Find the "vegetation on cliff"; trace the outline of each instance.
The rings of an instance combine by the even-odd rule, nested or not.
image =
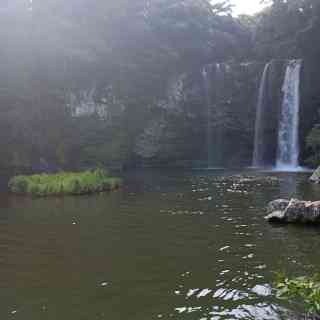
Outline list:
[[[320,165],[320,124],[316,124],[312,129],[307,137],[307,147],[309,148],[310,154],[309,158],[307,160],[308,164],[309,164],[314,167],[316,167]]]
[[[121,179],[110,176],[106,170],[102,169],[97,169],[93,171],[75,172],[62,172],[55,174],[41,174],[26,176],[14,176],[9,182],[9,188],[11,192],[19,194],[24,194],[38,196],[63,195],[80,195],[112,190],[119,188],[122,183]]]
[[[21,0],[12,5],[0,4],[0,41],[3,46],[0,82],[0,146],[1,150],[0,167],[38,167],[39,158],[45,158],[48,163],[63,168],[73,166],[93,165],[103,162],[108,165],[130,162],[134,152],[135,140],[143,131],[150,116],[159,110],[159,101],[166,100],[167,83],[172,76],[200,66],[214,59],[235,58],[241,46],[235,45],[240,37],[247,37],[233,17],[220,15],[231,11],[226,5],[211,5],[208,0],[168,0],[154,1],[102,0],[38,1]]]
[[[0,167],[32,167],[38,170],[40,157],[46,159],[47,163],[57,168],[92,166],[102,162],[107,165],[134,163],[140,156],[136,151],[144,148],[139,142],[151,123],[164,121],[170,129],[170,135],[164,135],[163,149],[154,155],[157,161],[160,156],[167,161],[186,159],[200,154],[199,141],[205,139],[205,114],[198,96],[203,95],[203,88],[192,88],[199,95],[194,98],[185,93],[179,110],[174,109],[167,91],[169,82],[178,75],[201,70],[204,65],[226,62],[230,65],[238,65],[242,62],[257,61],[264,63],[271,59],[303,58],[310,73],[308,79],[304,79],[303,109],[306,120],[302,120],[302,142],[315,123],[314,112],[319,106],[318,91],[319,59],[320,47],[318,41],[320,15],[319,0],[281,0],[265,1],[271,5],[257,15],[233,17],[229,1],[213,4],[208,0],[111,0],[106,2],[98,0],[38,1],[20,0],[0,4],[0,41],[2,45],[0,73]],[[215,125],[230,141],[242,134],[241,147],[235,152],[233,145],[225,147],[227,155],[224,160],[230,158],[230,153],[243,153],[235,157],[235,161],[252,154],[254,108],[250,100],[255,101],[254,89],[250,83],[250,98],[243,98],[245,90],[244,78],[230,84],[228,97],[219,97],[217,104],[218,111],[212,120]],[[257,76],[249,74],[253,86],[258,82]],[[313,152],[308,149],[302,156],[307,159]],[[181,148],[181,141],[188,141],[188,146]],[[199,76],[194,82],[202,85]]]

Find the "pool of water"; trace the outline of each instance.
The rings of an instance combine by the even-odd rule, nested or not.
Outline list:
[[[301,309],[299,305],[288,304],[275,298],[271,288],[275,277],[274,272],[283,271],[291,275],[311,274],[319,269],[320,255],[316,253],[320,245],[320,228],[289,226],[272,226],[263,220],[267,202],[280,197],[295,197],[308,200],[320,200],[320,187],[307,183],[308,173],[248,173],[256,175],[271,175],[279,178],[279,182],[261,181],[234,182],[220,178],[238,173],[227,171],[140,171],[128,174],[124,189],[112,193],[90,196],[40,199],[12,196],[4,192],[0,194],[0,319],[47,320],[83,320],[106,319],[110,320],[191,319],[203,320],[228,319],[294,319]]]

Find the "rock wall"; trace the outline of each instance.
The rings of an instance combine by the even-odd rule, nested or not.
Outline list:
[[[64,125],[68,130],[63,131],[64,145],[58,144],[61,140],[59,136],[51,144],[53,151],[50,158],[45,150],[36,157],[44,157],[48,163],[58,166],[77,163],[87,167],[99,163],[122,165],[147,166],[208,166],[209,151],[212,157],[210,166],[221,167],[235,167],[250,166],[252,162],[257,101],[260,82],[265,63],[257,62],[231,63],[210,64],[186,73],[175,75],[168,80],[167,87],[162,96],[156,97],[154,103],[136,103],[132,106],[125,101],[119,100],[113,88],[80,90],[68,93],[65,100],[71,117]],[[277,136],[282,94],[281,89],[284,76],[285,60],[273,60],[270,69],[266,96],[268,108],[265,117],[266,125],[266,148],[270,164],[276,160]],[[318,74],[317,69],[313,70],[314,65],[306,61],[303,68],[301,95],[301,114],[300,139],[303,151],[305,138],[314,124],[318,121],[317,109],[320,104]],[[39,161],[32,159],[32,166]],[[302,152],[302,161],[307,153]],[[205,69],[207,79],[203,79]],[[66,155],[64,150],[72,150]],[[77,160],[72,156],[77,154]]]
[[[134,150],[137,157],[144,162],[151,164],[159,162],[170,163],[179,161],[188,162],[193,165],[208,166],[208,152],[212,152],[214,166],[242,166],[251,164],[253,145],[255,114],[259,83],[264,64],[252,62],[246,63],[224,63],[205,66],[209,82],[209,88],[205,83],[202,70],[196,70],[191,73],[176,78],[176,84],[170,80],[167,100],[159,102],[159,108],[155,111],[153,116],[147,124],[141,135],[137,138]]]

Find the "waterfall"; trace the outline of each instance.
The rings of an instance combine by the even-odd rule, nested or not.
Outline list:
[[[285,77],[282,89],[283,95],[282,108],[280,118],[278,136],[278,148],[276,165],[276,169],[283,170],[295,170],[299,165],[299,125],[300,83],[300,73],[302,64],[302,60],[289,60],[286,70]]]
[[[211,87],[211,82],[210,78],[212,69],[211,71],[212,66],[210,64],[209,66],[205,66],[202,71],[202,75],[204,84],[206,103],[207,111],[207,165],[209,169],[212,165],[213,160],[212,149],[212,128],[211,124],[212,114],[212,107],[210,91]]]
[[[212,123],[217,112],[216,108],[217,98],[219,94],[218,90],[219,91],[224,82],[223,78],[226,71],[227,70],[223,69],[228,67],[223,64],[217,63],[213,65],[208,65],[203,68],[202,72],[202,76],[204,85],[206,102],[207,112],[207,164],[208,168],[217,168],[217,165],[221,165],[221,142],[222,134],[217,128],[213,128]]]
[[[294,170],[298,168],[299,164],[299,125],[300,83],[300,75],[302,60],[295,60],[285,61],[285,75],[282,84],[281,92],[277,93],[276,88],[281,86],[281,82],[276,81],[282,81],[282,76],[275,78],[274,74],[274,70],[282,70],[281,66],[277,67],[276,63],[284,64],[281,60],[269,62],[265,65],[260,84],[257,107],[255,128],[254,149],[252,167],[262,167],[276,163],[276,170]],[[281,110],[278,118],[276,108],[281,105]],[[271,65],[273,71],[271,72]]]
[[[265,97],[267,89],[268,82],[268,78],[269,70],[271,65],[271,61],[265,65],[260,84],[258,99],[256,117],[255,128],[254,149],[253,160],[253,164],[252,162],[253,167],[261,167],[265,165],[264,160],[265,147],[265,143],[264,139],[265,137],[264,130],[265,112],[268,106],[265,102]]]

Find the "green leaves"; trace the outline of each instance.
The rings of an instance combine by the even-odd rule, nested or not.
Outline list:
[[[276,294],[279,299],[292,300],[297,300],[302,301],[304,305],[307,312],[312,314],[319,315],[320,313],[320,275],[317,274],[311,277],[303,276],[290,279],[283,274],[277,274],[276,287]]]
[[[93,171],[86,171],[77,173],[71,172],[62,172],[55,174],[46,174],[26,176],[17,176],[12,178],[9,183],[9,188],[13,193],[33,195],[36,196],[63,195],[78,195],[104,191],[116,189],[121,186],[122,182],[119,178],[110,177],[108,171],[102,168],[99,168]]]

